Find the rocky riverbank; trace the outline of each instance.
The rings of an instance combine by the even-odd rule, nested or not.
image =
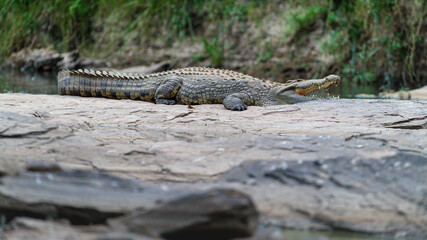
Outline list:
[[[423,100],[427,100],[427,85],[420,88],[407,91],[391,92],[386,92],[381,94],[381,97],[399,99],[406,99]]]
[[[85,58],[81,56],[80,52],[76,50],[74,51],[64,53],[60,53],[50,48],[46,48],[36,49],[25,48],[18,52],[12,54],[1,66],[5,68],[14,68],[19,69],[22,71],[53,71],[63,69],[90,68],[96,68],[105,67],[108,65],[105,61],[94,59]]]
[[[219,239],[250,236],[254,239],[281,239],[280,229],[329,230],[341,230],[379,235],[427,237],[427,102],[420,101],[325,99],[305,103],[264,108],[252,107],[243,112],[226,111],[222,105],[176,106],[157,105],[138,101],[58,96],[19,94],[0,94],[0,199],[0,209],[7,221],[2,234],[13,239],[23,239],[29,235],[43,239],[51,237],[52,232],[43,229],[60,229],[64,236],[55,236],[60,239],[72,236],[82,239],[115,239],[119,237],[133,239],[165,238],[172,239],[208,234]]]

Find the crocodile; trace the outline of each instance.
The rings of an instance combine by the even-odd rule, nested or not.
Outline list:
[[[247,110],[247,106],[267,106],[298,103],[314,99],[305,95],[311,92],[323,88],[327,88],[332,84],[339,84],[340,76],[330,75],[322,79],[300,80],[290,80],[284,83],[273,82],[268,80],[263,80],[234,71],[201,67],[189,67],[150,74],[123,73],[110,71],[92,70],[63,70],[58,73],[58,91],[60,95],[75,95],[89,97],[102,97],[120,99],[129,99],[146,101],[158,104],[165,104],[169,105],[178,103],[187,105],[204,104],[223,104],[226,109],[237,111]]]

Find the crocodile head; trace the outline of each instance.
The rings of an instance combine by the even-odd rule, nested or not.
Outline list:
[[[307,101],[314,98],[305,96],[309,93],[321,89],[326,89],[333,84],[338,84],[340,80],[340,77],[336,75],[330,75],[322,79],[300,80],[292,80],[282,84],[279,86],[273,89],[273,94],[278,101],[288,103],[295,103]]]

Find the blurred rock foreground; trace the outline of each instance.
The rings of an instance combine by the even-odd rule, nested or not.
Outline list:
[[[7,222],[0,234],[8,239],[100,239],[208,239],[224,239],[252,236],[251,239],[282,239],[279,229],[285,228],[309,230],[335,230],[403,237],[427,238],[427,103],[421,101],[325,99],[298,104],[269,107],[251,107],[245,112],[226,111],[222,105],[170,106],[128,100],[21,94],[0,94],[0,210],[6,217]]]

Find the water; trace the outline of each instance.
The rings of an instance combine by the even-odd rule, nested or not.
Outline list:
[[[320,92],[325,92],[330,94],[329,96],[333,95],[338,96],[340,96],[340,98],[379,98],[379,93],[380,93],[378,85],[368,85],[366,84],[364,85],[353,83],[348,79],[346,78],[342,78],[341,83],[336,86],[332,86],[326,91],[327,90],[323,90]],[[318,95],[319,93],[315,94]]]
[[[0,71],[0,93],[20,93],[43,94],[58,94],[57,87],[56,72],[30,72],[22,72],[18,70],[2,69]]]
[[[349,79],[343,78],[338,85],[332,85],[327,89],[321,89],[314,92],[307,94],[310,96],[316,96],[321,98],[332,97],[348,98],[352,99],[357,98],[380,98],[379,93],[379,86],[373,85],[360,85],[351,83]]]
[[[18,70],[0,70],[0,93],[20,93],[43,94],[57,94],[57,82],[56,78],[57,72],[48,73],[46,72],[22,72]],[[338,86],[332,86],[327,90],[322,89],[311,94],[321,97],[334,97],[332,96],[343,98],[378,98],[379,90],[378,86],[362,86],[349,83],[351,82],[344,78]]]
[[[332,232],[304,231],[286,230],[281,233],[277,234],[278,235],[276,239],[291,240],[417,240],[412,238],[405,238],[383,237],[379,237],[371,236],[363,234],[358,234],[343,232]]]

